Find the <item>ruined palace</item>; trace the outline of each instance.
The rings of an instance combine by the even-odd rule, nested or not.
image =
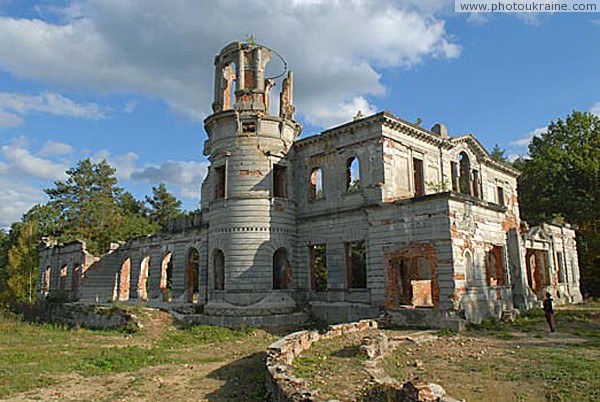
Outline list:
[[[262,45],[235,42],[225,47],[216,58],[213,113],[203,121],[208,136],[203,149],[211,164],[201,190],[201,212],[172,223],[169,231],[113,245],[103,256],[91,256],[82,241],[63,244],[47,242],[40,252],[38,299],[42,300],[51,292],[64,292],[71,300],[88,303],[108,302],[143,303],[185,312],[195,323],[272,325],[298,323],[313,315],[334,323],[385,314],[400,323],[435,322],[452,319],[475,321],[538,305],[547,290],[560,302],[581,302],[575,230],[569,226],[550,223],[530,228],[520,219],[517,192],[517,169],[496,161],[472,134],[452,136],[443,124],[436,124],[429,130],[385,112],[363,117],[358,114],[353,121],[298,140],[303,127],[294,120],[293,76],[290,70],[280,77],[266,77],[266,66],[277,53]],[[280,86],[278,108],[271,93]]]

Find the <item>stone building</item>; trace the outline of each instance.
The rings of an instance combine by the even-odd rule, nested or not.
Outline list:
[[[275,53],[266,47],[235,42],[224,48],[216,58],[213,112],[204,122],[208,137],[203,150],[211,163],[202,187],[202,213],[174,222],[169,232],[129,240],[97,258],[88,254],[82,241],[61,245],[48,243],[40,252],[39,296],[43,297],[55,289],[83,302],[125,301],[176,306],[181,311],[191,305],[195,321],[210,323],[286,324],[306,319],[308,311],[331,322],[378,316],[383,310],[400,323],[437,322],[459,317],[473,321],[538,304],[544,292],[552,292],[559,302],[581,302],[575,233],[569,226],[546,224],[523,232],[516,190],[518,170],[494,160],[473,135],[451,136],[441,123],[428,130],[383,111],[299,140],[302,126],[294,120],[293,76],[290,71],[282,81],[277,115],[271,93],[277,80],[265,76],[266,66]]]

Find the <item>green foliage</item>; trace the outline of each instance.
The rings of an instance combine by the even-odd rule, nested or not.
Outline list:
[[[530,159],[518,159],[514,165],[523,172],[519,182],[519,193],[523,218],[534,224],[547,220],[566,221],[578,225],[578,241],[579,263],[582,274],[582,283],[587,294],[600,295],[600,210],[598,206],[600,202],[600,118],[590,113],[574,112],[563,120],[559,119],[548,126],[547,132],[538,137],[533,138],[529,146]]]
[[[495,144],[495,145],[490,154],[491,154],[492,159],[493,159],[498,162],[504,163],[508,163],[508,160],[505,155],[505,150],[500,148],[498,144]]]
[[[0,277],[3,286],[0,287],[0,302],[15,302],[32,301],[36,293],[36,289],[38,265],[38,246],[39,242],[37,225],[35,221],[31,220],[24,221],[13,224],[10,235],[5,237],[2,253],[5,256],[1,257],[4,268]]]
[[[35,207],[30,213],[38,218],[39,226],[43,235],[53,237],[60,241],[65,242],[78,239],[86,242],[89,251],[96,255],[107,251],[111,242],[123,241],[132,237],[154,233],[157,228],[148,217],[148,211],[143,202],[138,201],[129,193],[118,187],[114,169],[105,160],[94,164],[89,158],[79,162],[76,167],[67,170],[68,178],[64,181],[55,181],[55,187],[44,190],[51,200],[47,205]]]
[[[149,215],[153,222],[157,223],[160,227],[162,231],[168,231],[169,221],[174,219],[182,215],[181,204],[183,203],[168,191],[164,183],[162,183],[157,187],[153,187],[152,190],[153,195],[150,197],[146,196],[146,201],[150,206]]]

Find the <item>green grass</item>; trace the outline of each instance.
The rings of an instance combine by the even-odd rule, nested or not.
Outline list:
[[[144,367],[149,367],[163,364],[220,362],[224,360],[223,353],[213,355],[206,349],[211,345],[219,345],[243,340],[253,336],[255,330],[250,328],[235,330],[221,327],[199,326],[189,326],[178,328],[169,325],[155,338],[147,339],[143,331],[131,334],[113,330],[93,331],[84,329],[70,330],[56,325],[24,323],[12,314],[0,311],[0,399],[35,388],[56,384],[65,374],[74,373],[87,377],[112,373],[136,371]]]

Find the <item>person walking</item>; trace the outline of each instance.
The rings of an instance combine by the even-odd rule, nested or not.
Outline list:
[[[545,300],[543,302],[543,309],[545,313],[545,317],[551,333],[554,333],[555,331],[553,316],[554,313],[553,308],[553,300],[550,293],[548,292],[547,291]]]

